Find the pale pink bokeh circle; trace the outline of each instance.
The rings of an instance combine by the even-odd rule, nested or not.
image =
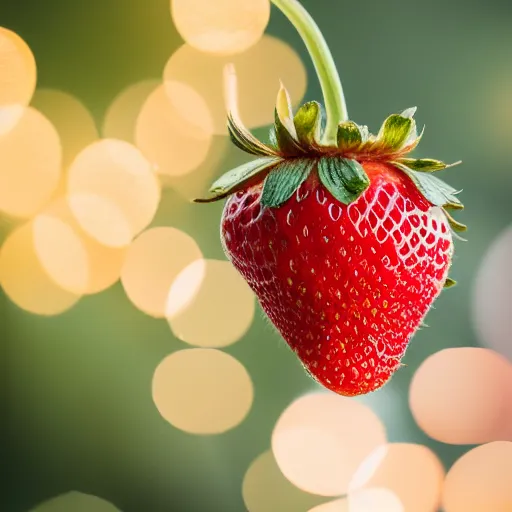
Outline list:
[[[410,443],[391,443],[384,447],[380,447],[363,462],[351,484],[351,490],[381,488],[390,490],[398,497],[403,506],[404,512],[437,512],[440,503],[442,486],[445,473],[443,465],[435,453],[426,446]]]
[[[483,445],[469,451],[454,464],[446,476],[443,493],[443,505],[445,512],[510,512],[512,508],[512,442],[500,441]]]
[[[474,284],[473,293],[473,312],[472,317],[475,329],[482,343],[508,357],[512,362],[512,267],[510,263],[510,256],[512,252],[512,225],[492,243],[483,259]]]
[[[411,383],[409,400],[412,413],[420,428],[429,436],[439,441],[452,444],[477,444],[507,438],[512,432],[510,425],[512,421],[512,366],[505,357],[489,349],[470,347],[445,349],[434,354],[424,361],[415,374]]]
[[[384,427],[373,411],[366,406],[351,399],[328,393],[313,393],[302,397],[293,402],[283,413],[277,422],[272,435],[272,449],[279,467],[285,476],[298,487],[306,491],[324,496],[336,496],[344,494],[348,489],[350,481],[361,462],[377,448],[386,443],[386,435]]]

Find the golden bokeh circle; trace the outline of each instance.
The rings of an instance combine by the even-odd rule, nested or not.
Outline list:
[[[178,193],[181,197],[189,202],[200,197],[204,197],[213,182],[223,170],[222,165],[223,159],[231,148],[236,150],[227,136],[213,136],[210,148],[203,162],[194,171],[184,175],[176,176],[159,174],[163,188],[169,188]]]
[[[190,86],[173,81],[171,85],[172,97],[168,96],[163,85],[151,93],[143,105],[136,122],[135,135],[136,144],[147,158],[154,164],[157,172],[167,176],[182,176],[194,171],[205,160],[212,142],[212,123],[208,107],[200,96]],[[183,110],[189,108],[196,124],[192,124],[179,113]],[[174,98],[175,104],[170,100]]]
[[[35,251],[34,240],[34,224],[30,222],[14,230],[4,242],[0,251],[0,284],[9,298],[19,307],[29,312],[41,315],[57,315],[69,309],[79,300],[80,296],[64,290],[57,285],[45,271]]]
[[[154,92],[161,83],[161,80],[153,79],[148,79],[131,85],[119,93],[110,105],[105,116],[102,127],[102,137],[123,140],[135,144],[135,129],[137,118],[145,102],[152,92]]]
[[[242,487],[242,494],[247,510],[252,512],[289,511],[307,510],[320,502],[322,498],[302,491],[293,485],[281,472],[271,451],[266,451],[252,461],[244,476]]]
[[[50,199],[57,188],[61,176],[62,150],[59,136],[55,128],[48,119],[30,106],[22,110],[16,109],[8,109],[10,114],[8,118],[16,117],[16,121],[7,131],[3,131],[0,137],[0,210],[14,217],[30,217],[43,207]],[[0,119],[4,109],[0,107]]]
[[[21,37],[14,32],[4,27],[0,27],[0,108],[5,106],[14,105],[18,105],[25,106],[29,104],[35,89],[36,83],[36,63],[33,55],[29,47]]]
[[[184,268],[193,261],[202,259],[202,254],[196,242],[187,234],[177,229],[170,227],[155,227],[146,231],[136,238],[128,248],[121,273],[121,281],[128,297],[135,306],[146,314],[162,319],[166,313],[166,308],[169,292],[175,279]]]
[[[80,238],[67,223],[61,219],[49,215],[41,214],[33,220],[34,244],[37,256],[46,273],[62,288],[73,293],[83,293],[89,280],[89,271],[87,254],[84,246]]]
[[[102,244],[115,247],[128,245],[135,236],[150,224],[157,210],[160,199],[160,185],[151,165],[138,149],[127,142],[113,139],[104,139],[90,145],[80,152],[73,162],[69,170],[67,191],[69,204],[78,222],[87,233]]]
[[[217,0],[213,2],[209,0],[171,0],[171,12],[175,26],[185,41],[197,50],[208,53],[227,55],[243,52],[252,46],[262,37],[270,18],[270,0]]]
[[[487,442],[497,439],[502,433],[506,412],[512,410],[510,402],[512,394],[512,364],[499,354],[487,349],[471,347],[445,349],[434,354],[425,360],[416,372],[411,382],[409,400],[412,413],[420,428],[429,436],[439,441],[454,444],[474,444]]]
[[[381,421],[368,407],[356,401],[333,394],[321,393],[313,393],[302,397],[293,402],[283,413],[276,424],[272,436],[272,449],[281,470],[290,481],[303,490],[324,496],[338,496],[347,492],[352,478],[357,469],[364,459],[380,446],[386,443],[386,433]]]
[[[208,106],[213,122],[214,134],[227,135],[226,121],[227,117],[224,93],[223,72],[226,64],[233,63],[237,72],[239,93],[239,107],[241,119],[249,129],[273,124],[276,98],[280,85],[280,80],[284,83],[289,91],[293,105],[297,106],[305,95],[307,84],[307,75],[304,65],[295,50],[282,41],[266,34],[256,45],[242,54],[229,57],[222,57],[205,54],[185,44],[172,54],[166,65],[164,72],[164,82],[168,90],[169,99],[176,109],[179,99],[172,91],[172,84],[177,82],[188,85],[202,97]]]
[[[60,197],[40,214],[34,218],[34,245],[37,257],[48,275],[62,288],[73,293],[82,294],[98,293],[110,287],[119,279],[126,249],[104,246],[86,234],[79,226],[65,199]]]
[[[91,495],[78,492],[72,491],[48,500],[31,509],[30,512],[121,512],[114,505],[96,496]]]
[[[209,260],[196,260],[186,267],[174,280],[167,299],[166,316],[173,332],[178,338],[193,345],[216,348],[227,346],[239,340],[247,331],[252,323],[255,312],[255,299],[252,290],[229,261]]]
[[[99,135],[94,119],[88,109],[75,97],[63,91],[50,89],[37,89],[32,100],[31,105],[38,110],[50,120],[58,132],[61,141],[63,153],[63,168],[66,170],[79,152],[84,148],[98,139]]]
[[[443,507],[446,512],[510,512],[512,503],[512,487],[511,483],[512,467],[512,442],[501,441],[487,444],[474,448],[461,457],[452,467],[446,477],[443,492]]]
[[[152,385],[153,399],[160,414],[170,423],[177,428],[193,434],[218,434],[234,428],[244,420],[252,406],[253,396],[253,387],[251,379],[244,366],[233,357],[221,351],[213,349],[187,349],[175,352],[167,357],[160,363],[155,372]]]

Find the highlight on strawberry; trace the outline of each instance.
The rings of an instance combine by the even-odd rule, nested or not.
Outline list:
[[[287,90],[281,84],[275,110],[275,123],[271,130],[268,143],[261,142],[245,128],[238,114],[236,75],[233,67],[227,67],[225,77],[229,132],[234,145],[257,158],[224,174],[211,187],[209,196],[196,202],[211,202],[227,198],[221,221],[221,239],[226,255],[256,294],[263,310],[313,378],[330,390],[345,396],[365,394],[383,386],[400,366],[409,342],[442,289],[453,286],[456,282],[448,276],[454,250],[452,236],[467,229],[450,215],[450,211],[463,208],[457,190],[440,180],[435,173],[451,166],[431,158],[411,158],[410,153],[420,141],[412,108],[388,117],[376,135],[348,118],[342,87],[331,55],[318,27],[297,0],[273,0],[299,31],[313,59],[323,91],[325,107],[316,102],[305,103],[294,115]]]

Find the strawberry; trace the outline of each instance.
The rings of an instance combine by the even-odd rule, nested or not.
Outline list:
[[[367,127],[345,120],[338,124],[336,139],[325,142],[326,125],[322,106],[315,102],[305,103],[293,117],[289,96],[284,86],[279,91],[270,144],[265,144],[255,138],[240,122],[234,100],[235,78],[232,69],[228,74],[232,112],[228,116],[228,128],[233,141],[239,148],[258,158],[225,174],[211,186],[211,196],[197,202],[210,202],[228,197],[221,220],[221,239],[226,254],[257,296],[262,308],[311,376],[328,389],[345,396],[359,395],[381,388],[400,366],[410,340],[443,288],[456,284],[448,276],[453,254],[452,231],[462,231],[466,228],[452,218],[447,210],[463,208],[456,191],[433,174],[450,166],[438,160],[411,158],[407,156],[419,143],[413,109],[387,117],[377,135],[370,134]]]

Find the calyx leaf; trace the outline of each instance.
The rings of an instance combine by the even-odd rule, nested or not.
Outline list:
[[[419,159],[405,158],[401,158],[397,161],[400,163],[415,171],[426,172],[434,172],[446,169],[449,165],[441,161],[432,159]]]
[[[281,83],[281,87],[278,93],[275,112],[275,127],[276,137],[280,153],[286,156],[297,156],[305,153],[305,149],[300,146],[294,122],[290,97],[287,91]]]
[[[288,200],[309,176],[316,163],[315,159],[296,159],[292,160],[286,160],[272,169],[265,179],[261,199],[261,205],[265,207],[278,207]]]
[[[415,133],[416,128],[415,121],[410,116],[414,113],[411,108],[411,112],[407,111],[403,112],[407,115],[399,114],[395,114],[388,117],[384,122],[377,137],[378,145],[382,147],[385,151],[395,152],[400,150],[408,142],[411,135]]]
[[[457,221],[450,215],[446,209],[447,208],[443,208],[443,211],[452,229],[457,232],[463,232],[467,231],[467,226]]]
[[[417,107],[410,107],[402,112],[400,115],[407,118],[413,119],[414,116],[417,110]]]
[[[320,181],[333,196],[341,202],[345,204],[349,204],[356,200],[370,185],[370,181],[363,168],[357,161],[335,156],[321,158],[318,165],[318,173]]]
[[[339,149],[343,151],[350,151],[359,148],[364,141],[363,136],[361,129],[355,122],[351,121],[345,121],[347,122],[340,123],[338,129],[337,140]],[[368,131],[366,126],[366,132]]]
[[[456,281],[450,278],[447,278],[445,281],[444,286],[442,287],[446,288],[450,288],[456,285],[457,283]]]
[[[408,175],[421,193],[430,203],[436,206],[455,209],[462,209],[463,205],[456,196],[458,191],[430,173],[420,172],[414,170],[398,162],[392,162],[396,167]]]
[[[302,147],[313,148],[318,147],[320,143],[323,114],[322,106],[317,102],[314,101],[303,104],[294,117],[294,123],[298,141]]]
[[[266,172],[273,167],[283,161],[280,157],[264,157],[249,162],[235,168],[227,172],[214,182],[210,188],[211,197],[202,199],[196,199],[195,202],[204,203],[213,202],[222,199],[246,186],[249,182],[259,174]]]
[[[232,142],[240,149],[250,154],[258,156],[277,156],[277,153],[269,147],[264,144],[255,137],[230,113],[228,116],[228,129]]]

